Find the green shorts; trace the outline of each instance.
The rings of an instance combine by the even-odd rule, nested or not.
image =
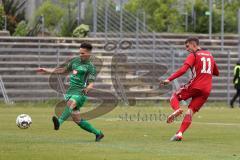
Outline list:
[[[73,109],[78,110],[84,105],[84,104],[87,99],[87,96],[83,95],[78,95],[66,94],[64,97],[66,102],[72,99],[72,100],[76,101],[76,108]]]

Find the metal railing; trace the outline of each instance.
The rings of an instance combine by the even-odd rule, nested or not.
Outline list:
[[[5,85],[8,95],[12,99],[25,99],[32,98],[28,95],[31,94],[39,99],[43,96],[43,98],[52,97],[57,93],[53,94],[51,90],[47,87],[49,84],[47,77],[37,75],[34,71],[37,67],[55,67],[58,65],[63,63],[65,59],[69,57],[70,53],[77,54],[79,44],[87,39],[70,39],[62,40],[61,44],[57,38],[45,38],[44,41],[41,37],[37,38],[23,38],[22,42],[19,38],[10,37],[6,39],[7,37],[0,39],[0,57],[2,61],[0,61],[0,73],[6,85]],[[154,73],[149,75],[147,81],[143,79],[143,82],[151,82],[158,78],[163,79],[178,69],[186,57],[188,53],[179,48],[178,50],[166,44],[165,42],[168,38],[164,40],[157,34],[147,33],[149,34],[141,34],[141,36],[152,37],[152,39],[148,38],[139,39],[139,48],[137,51],[137,43],[133,41],[136,38],[126,38],[119,42],[117,38],[110,38],[114,45],[112,51],[104,50],[105,42],[102,37],[88,38],[87,40],[98,47],[93,50],[93,55],[96,55],[102,59],[105,63],[101,72],[97,75],[98,83],[107,83],[108,85],[112,85],[111,78],[114,80],[111,70],[114,70],[119,79],[116,79],[118,88],[118,93],[120,93],[122,100],[126,101],[127,98],[131,96],[127,93],[137,92],[147,88],[133,86],[133,88],[129,88],[125,83],[126,79],[122,79],[122,71],[129,72],[133,78],[139,78],[148,70]],[[234,92],[231,82],[231,78],[234,66],[237,61],[238,57],[237,51],[220,52],[220,48],[217,52],[212,52],[219,66],[220,72],[220,77],[214,78],[212,96],[209,98],[216,101],[221,100],[229,101],[229,100]],[[190,78],[187,73],[186,75],[178,79],[174,87],[178,88],[182,84],[187,82]],[[154,74],[165,68],[168,70],[160,75]],[[166,95],[162,95],[161,98],[165,98],[170,96],[170,92],[166,93]],[[132,43],[127,49],[125,46],[127,41]],[[64,91],[60,84],[59,90],[63,93]],[[116,62],[116,66],[113,66],[113,61],[114,57]],[[142,99],[151,97],[140,96]],[[126,61],[121,60],[126,55]],[[34,85],[32,88],[28,87],[29,84]],[[178,43],[178,40],[177,40],[171,44]],[[125,66],[120,66],[122,62]],[[136,79],[134,83],[139,81]],[[39,88],[44,84],[43,88]],[[26,87],[22,88],[24,84]],[[134,69],[134,72],[130,71]]]
[[[1,90],[4,100],[5,103],[8,104],[13,104],[13,103],[9,98],[7,94],[6,89],[3,82],[1,75],[0,78],[0,86]]]

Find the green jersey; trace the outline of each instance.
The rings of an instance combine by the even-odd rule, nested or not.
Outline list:
[[[67,94],[73,94],[78,95],[83,93],[82,91],[86,86],[89,83],[94,81],[96,77],[96,69],[94,65],[90,62],[90,60],[85,61],[81,61],[80,57],[75,57],[77,58],[73,58],[66,66],[67,69],[70,73],[70,85],[67,91]]]

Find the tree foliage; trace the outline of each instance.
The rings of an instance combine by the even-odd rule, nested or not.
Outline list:
[[[209,8],[207,3],[203,3],[205,2],[201,0],[196,0],[195,2],[194,9],[196,17],[196,25],[195,30],[191,30],[194,32],[201,33],[207,33],[208,31],[209,25],[208,21],[209,23],[209,16],[206,15],[206,12],[209,11]],[[214,16],[214,13],[213,14]]]
[[[37,10],[35,15],[36,23],[40,16],[43,16],[44,18],[44,27],[50,32],[54,32],[56,26],[57,26],[61,19],[64,15],[64,11],[59,5],[53,4],[50,0],[46,0]]]
[[[128,10],[133,13],[135,13],[140,10],[141,10],[145,11],[146,15],[146,19],[147,23],[153,30],[163,32],[172,32],[183,31],[183,26],[181,25],[179,20],[183,17],[178,13],[176,5],[177,0],[132,0],[124,7]]]
[[[197,0],[191,1],[193,0],[185,0],[186,4],[182,6],[184,9],[184,14],[180,12],[179,7],[180,1],[176,0],[130,0],[124,8],[131,12],[135,13],[139,10],[144,10],[146,14],[147,20],[147,25],[151,27],[154,30],[160,32],[183,32],[184,30],[185,17],[185,13],[187,13],[188,21],[188,32],[204,33],[208,33],[209,27],[209,15],[206,15],[206,12],[209,12],[209,1]],[[224,7],[224,14],[225,32],[233,33],[237,33],[237,13],[240,6],[240,0],[231,0],[227,1],[225,0]],[[217,33],[221,32],[221,1],[217,0],[213,1],[212,24],[212,32]],[[194,17],[192,13],[196,14]]]
[[[240,9],[240,1],[238,0],[232,0],[231,3],[226,3],[225,6],[225,32],[233,32],[237,33],[238,27],[238,9]]]
[[[68,1],[70,0],[61,0],[61,4],[63,5],[65,9],[64,10],[65,13],[60,22],[58,26],[59,26],[59,30],[60,30],[58,35],[60,36],[71,37],[73,33],[73,31],[77,26],[77,15],[76,0]]]
[[[44,26],[51,35],[63,36],[68,37],[72,36],[73,31],[77,26],[77,19],[76,15],[77,9],[76,4],[77,0],[70,0],[72,1],[66,0],[61,0],[57,3],[53,3],[49,0],[46,0],[38,9],[36,12],[36,17],[35,19],[37,20],[39,16],[44,16]],[[37,21],[34,23],[36,24],[38,22]]]
[[[82,24],[80,25],[76,28],[74,29],[73,34],[74,37],[80,37],[81,38],[86,37],[89,31],[90,30],[88,25]]]
[[[205,13],[210,10],[209,9],[209,4],[201,0],[195,0],[194,10],[196,15],[196,27],[194,31],[193,26],[190,26],[190,31],[198,33],[208,33],[209,25],[209,17]],[[225,32],[232,33],[236,33],[237,29],[237,14],[238,10],[240,7],[240,1],[238,0],[231,0],[231,2],[229,1],[225,1],[224,6],[224,28]],[[215,3],[213,3],[212,22],[212,31],[213,33],[217,33],[221,32],[221,23],[222,9],[222,5],[221,1],[215,1]],[[187,11],[191,12],[191,10],[189,6]],[[192,20],[192,17],[189,19]]]
[[[25,20],[25,11],[24,11],[26,0],[19,1],[9,0],[2,0],[3,7],[4,9],[4,13],[7,17],[7,30],[9,30],[11,35],[12,34],[13,34],[17,25],[20,21]]]
[[[18,24],[13,35],[14,36],[27,36],[29,31],[28,25],[27,25],[26,21],[22,21],[19,23]]]
[[[1,31],[4,27],[4,9],[2,5],[0,3],[0,29]]]

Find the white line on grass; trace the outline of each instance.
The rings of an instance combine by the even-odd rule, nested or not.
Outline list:
[[[210,122],[194,122],[194,121],[191,123],[198,124],[211,125],[226,126],[235,126],[240,127],[240,123],[226,123]],[[96,118],[100,120],[110,121],[114,122],[115,121],[125,121],[127,120],[123,120],[119,118],[106,118],[100,117],[102,118]],[[139,121],[135,120],[131,121],[130,120],[127,122],[137,122],[137,123],[141,122],[145,122],[149,123],[152,122],[157,123],[155,122],[160,122],[167,123],[163,121]],[[178,122],[173,122],[176,123],[181,123],[181,121],[176,121]]]
[[[240,128],[240,124],[238,123],[223,123],[209,122],[192,122],[194,123],[201,124],[214,125],[227,126],[239,126]]]

